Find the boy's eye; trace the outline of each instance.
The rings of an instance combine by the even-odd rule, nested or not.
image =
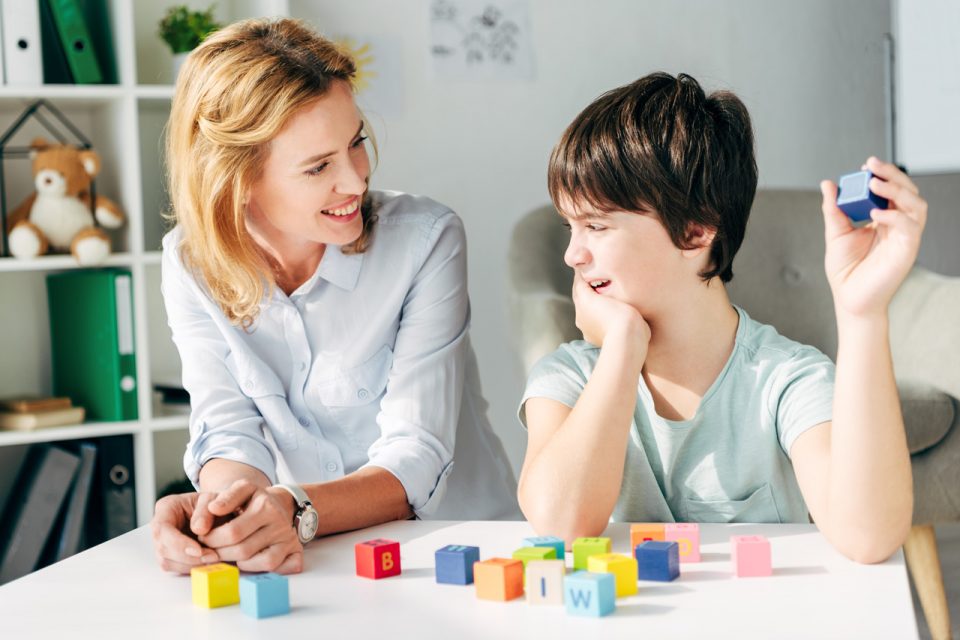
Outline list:
[[[587,225],[587,228],[592,231],[601,231],[606,229],[607,228],[603,226],[598,224],[592,223]]]
[[[561,222],[561,226],[562,226],[568,230],[572,230],[572,226],[571,225],[568,221],[565,220]]]

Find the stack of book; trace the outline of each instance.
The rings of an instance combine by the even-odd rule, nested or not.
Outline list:
[[[28,430],[65,425],[70,425],[82,423],[85,415],[84,407],[73,407],[70,398],[52,397],[43,398],[35,397],[20,397],[0,401],[0,429],[9,430]]]

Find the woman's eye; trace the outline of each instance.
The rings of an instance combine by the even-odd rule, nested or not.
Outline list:
[[[324,162],[317,166],[306,171],[305,170],[305,174],[309,176],[315,176],[321,173],[329,164],[328,162]]]
[[[352,147],[355,148],[362,146],[363,142],[367,140],[368,136],[362,135],[352,144]]]

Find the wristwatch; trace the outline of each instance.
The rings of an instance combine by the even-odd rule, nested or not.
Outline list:
[[[292,524],[296,531],[301,544],[305,545],[315,537],[319,522],[319,518],[318,513],[311,503],[307,494],[299,485],[277,484],[273,487],[284,489],[292,495],[296,502],[297,507]]]

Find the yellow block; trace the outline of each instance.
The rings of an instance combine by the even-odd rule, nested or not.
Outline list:
[[[208,608],[212,608],[232,605],[240,603],[239,588],[239,571],[235,566],[224,563],[217,563],[200,567],[195,567],[191,570],[192,598],[195,605]]]
[[[589,556],[587,570],[592,573],[610,573],[614,575],[616,596],[620,597],[637,594],[638,590],[638,564],[636,559],[620,554],[604,554]]]

